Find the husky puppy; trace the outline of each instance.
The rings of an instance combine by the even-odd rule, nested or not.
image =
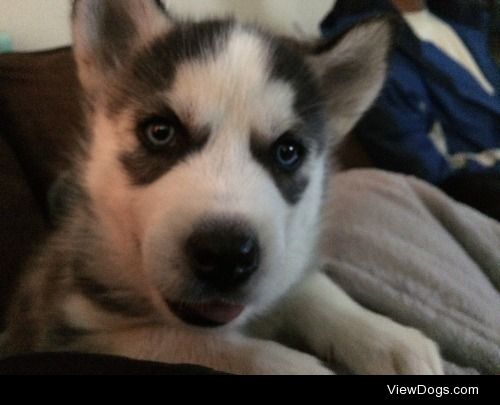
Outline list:
[[[323,362],[341,363],[356,373],[443,373],[437,346],[419,332],[361,308],[319,271],[317,248],[321,210],[327,187],[328,157],[332,148],[371,105],[383,84],[392,28],[386,19],[373,19],[344,34],[338,41],[310,47],[228,19],[197,22],[176,22],[156,0],[76,0],[73,12],[74,50],[80,80],[86,96],[89,140],[75,165],[71,212],[31,265],[12,305],[3,342],[3,354],[68,350],[109,354],[169,363],[193,363],[233,373],[331,374]],[[309,355],[276,342],[283,335],[301,343]]]

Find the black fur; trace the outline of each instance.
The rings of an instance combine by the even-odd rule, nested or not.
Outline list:
[[[157,39],[148,47],[133,57],[130,70],[116,81],[117,88],[113,89],[108,107],[111,113],[120,112],[124,107],[132,105],[142,105],[145,99],[167,90],[170,86],[175,77],[176,69],[179,64],[190,60],[208,58],[212,58],[222,51],[235,21],[229,20],[215,20],[198,23],[185,23],[177,26],[165,36]]]

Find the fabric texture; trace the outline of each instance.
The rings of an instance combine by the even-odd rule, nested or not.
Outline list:
[[[477,373],[500,374],[500,224],[476,211],[454,201],[437,189],[418,179],[374,170],[352,170],[335,176],[335,194],[324,219],[325,229],[322,251],[325,255],[325,264],[328,274],[355,299],[366,307],[402,323],[420,329],[439,344],[445,358],[451,363],[448,368],[449,373]]]

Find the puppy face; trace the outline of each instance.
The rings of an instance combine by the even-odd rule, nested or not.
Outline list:
[[[351,51],[353,40],[375,33],[388,44],[389,28],[381,21],[368,23],[364,35],[357,31],[346,36],[332,51],[316,56],[306,54],[299,46],[230,20],[177,24],[153,1],[104,1],[80,0],[75,3],[74,23],[75,51],[81,80],[91,106],[90,122],[93,136],[84,181],[106,238],[123,269],[146,280],[151,294],[164,305],[172,319],[199,326],[215,326],[239,323],[270,305],[303,276],[313,256],[320,213],[328,148],[334,133],[341,137],[371,103],[382,83],[387,45],[373,52],[371,63],[359,62]],[[345,66],[353,67],[356,77],[345,71]],[[324,84],[327,79],[330,85],[325,92]]]

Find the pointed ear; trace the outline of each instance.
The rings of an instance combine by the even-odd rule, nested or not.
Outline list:
[[[351,131],[360,118],[372,105],[382,88],[386,75],[393,34],[395,30],[395,24],[392,18],[375,18],[356,26],[332,42],[323,44],[316,48],[314,54],[309,57],[310,63],[319,76],[321,84],[326,93],[328,104],[329,118],[337,136],[341,138]]]
[[[103,84],[106,77],[114,72],[137,49],[146,45],[156,37],[170,29],[173,24],[159,0],[75,0],[73,4],[73,33],[74,51],[81,83],[87,92],[93,92]]]

